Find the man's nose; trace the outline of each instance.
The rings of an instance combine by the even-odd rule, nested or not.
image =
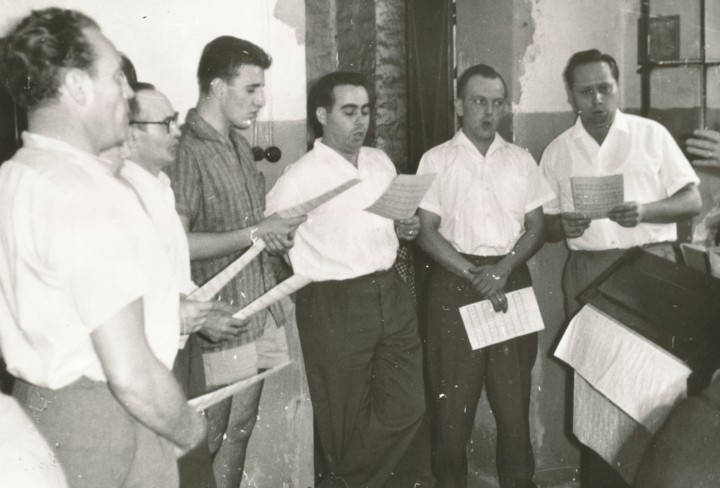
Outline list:
[[[253,101],[255,105],[259,107],[263,107],[266,103],[265,94],[264,96],[264,91],[262,88],[258,88],[255,93],[254,99]]]

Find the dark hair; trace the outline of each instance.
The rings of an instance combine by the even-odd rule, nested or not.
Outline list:
[[[62,71],[69,68],[76,68],[94,74],[95,62],[97,55],[93,47],[84,34],[83,29],[100,29],[94,20],[78,11],[53,7],[34,11],[19,22],[2,44],[0,55],[0,79],[17,104],[26,107],[33,107],[46,100],[56,97],[61,83]]]
[[[200,60],[197,74],[201,92],[205,93],[209,92],[211,83],[215,78],[220,78],[228,82],[236,76],[239,68],[244,65],[258,66],[264,70],[269,68],[272,62],[271,56],[258,46],[248,41],[230,36],[221,36],[208,43],[203,50]]]
[[[128,101],[129,107],[129,112],[130,120],[136,119],[140,114],[142,110],[136,96],[134,96]],[[131,87],[136,95],[141,92],[148,91],[155,91],[156,87],[152,84],[147,82],[138,82],[137,79]]]
[[[505,96],[507,98],[508,93],[506,84],[502,76],[493,68],[484,64],[477,64],[468,68],[462,73],[457,82],[457,98],[462,99],[468,82],[474,76],[480,76],[487,79],[499,79],[503,85]]]
[[[311,88],[308,99],[312,101],[311,106],[311,110],[313,114],[318,107],[323,107],[330,110],[335,101],[333,91],[335,87],[344,85],[361,86],[367,90],[365,78],[360,73],[356,72],[337,71],[325,75]]]
[[[131,61],[125,54],[121,53],[122,66],[121,67],[123,73],[130,87],[133,91],[137,91],[136,86],[138,83],[137,73],[133,64]]]
[[[322,127],[317,118],[316,113],[317,107],[323,107],[327,110],[330,110],[335,102],[333,91],[335,87],[346,85],[363,87],[369,93],[365,79],[363,75],[357,72],[342,71],[338,71],[327,74],[322,77],[310,88],[307,101],[308,117],[316,134],[318,135],[322,134]]]
[[[574,81],[574,70],[579,66],[593,63],[602,62],[607,63],[611,70],[614,79],[619,82],[619,68],[614,58],[608,54],[602,53],[597,49],[591,49],[585,51],[577,52],[571,56],[564,71],[563,75],[569,89],[571,89]]]

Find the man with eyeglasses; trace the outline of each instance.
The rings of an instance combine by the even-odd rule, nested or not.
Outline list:
[[[564,132],[547,146],[541,160],[541,168],[557,197],[545,205],[547,238],[551,241],[565,239],[570,252],[561,278],[567,319],[571,318],[583,307],[577,296],[630,248],[639,247],[674,261],[672,244],[677,238],[676,221],[697,215],[702,204],[697,186],[699,179],[669,132],[655,121],[623,113],[618,109],[619,95],[619,69],[614,58],[595,49],[574,53],[569,60],[564,75],[569,100],[577,116],[574,126]],[[609,211],[608,218],[592,220],[575,211],[570,178],[577,176],[596,177],[622,173],[625,202]],[[582,486],[627,486],[623,479],[588,447],[581,452]],[[577,375],[575,381],[585,381]]]
[[[460,307],[486,299],[490,299],[497,314],[507,312],[508,305],[505,293],[533,285],[526,263],[544,243],[542,205],[554,196],[527,151],[504,140],[496,130],[509,109],[505,82],[493,68],[481,64],[467,68],[457,82],[456,114],[462,118],[462,128],[452,139],[428,151],[419,163],[418,174],[436,173],[437,177],[420,206],[421,231],[417,243],[435,262],[428,277],[424,300],[427,337],[427,368],[435,410],[435,472],[439,486],[465,488],[467,481],[467,462],[466,447],[473,429],[477,406],[484,382],[497,426],[497,469],[501,488],[533,487],[534,461],[530,439],[529,416],[531,373],[536,358],[538,338],[534,333],[472,351],[459,311]]]
[[[197,71],[200,93],[197,106],[188,113],[179,144],[176,164],[166,168],[177,200],[177,209],[188,236],[194,282],[202,285],[233,262],[257,240],[262,239],[271,253],[282,253],[292,246],[295,229],[306,217],[283,219],[276,215],[265,216],[265,179],[256,167],[250,146],[240,130],[250,128],[264,104],[264,71],[270,67],[271,59],[265,51],[250,42],[230,36],[222,36],[208,43],[203,50]],[[281,303],[277,303],[252,316],[242,329],[218,322],[209,323],[198,332],[203,337],[203,359],[208,389],[215,389],[245,378],[285,361],[288,355],[284,325],[288,322]],[[247,446],[257,418],[262,382],[258,382],[206,411],[209,422],[209,440],[218,487],[235,487],[241,483]],[[274,265],[281,260],[264,252],[253,260],[220,291],[218,298],[237,308],[244,307],[277,284]]]
[[[162,170],[175,162],[180,134],[178,116],[167,97],[149,83],[134,83],[135,95],[130,101],[130,133],[122,149],[125,159],[121,174],[134,188],[156,227],[166,253],[175,264],[176,275],[182,294],[186,295],[197,289],[190,276],[190,260],[186,234],[175,208],[175,200],[168,177]],[[214,322],[240,330],[244,324],[231,316],[236,310],[227,303],[220,301],[194,302],[183,298],[180,303],[182,342],[172,370],[189,399],[202,395],[206,388],[202,361],[200,340],[195,333],[207,324]],[[179,460],[180,487],[212,488],[216,486],[206,439],[195,449]]]

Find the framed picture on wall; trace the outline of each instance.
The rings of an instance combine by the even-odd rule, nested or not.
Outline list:
[[[659,61],[676,60],[680,59],[680,15],[670,16],[651,17],[648,19],[647,46],[647,60],[652,61]]]

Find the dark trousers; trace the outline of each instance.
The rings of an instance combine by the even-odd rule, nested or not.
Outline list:
[[[343,486],[358,488],[432,486],[433,482],[427,454],[424,465],[412,465],[413,461],[423,457],[412,455],[413,450],[429,453],[428,438],[418,434],[425,410],[425,402],[422,372],[422,353],[413,301],[408,288],[396,272],[392,269],[349,280],[312,283],[298,292],[296,304],[297,322],[312,402],[323,454],[330,474],[320,483],[320,487]]]
[[[150,430],[135,419],[114,397],[106,384],[85,379],[81,379],[70,385],[56,390],[39,387],[19,380],[15,381],[13,395],[23,407],[53,451],[64,471],[70,488],[177,488],[178,476],[173,445]]]
[[[173,368],[173,372],[185,394],[190,399],[203,395],[206,390],[201,342],[195,334],[191,334],[184,348],[179,350]],[[178,460],[178,467],[180,479],[180,488],[215,488],[216,484],[207,437],[197,446]]]
[[[496,421],[497,433],[496,464],[501,487],[533,487],[534,461],[530,438],[529,415],[531,372],[537,353],[537,334],[531,334],[473,351],[470,345],[459,311],[460,307],[483,300],[468,281],[453,274],[437,265],[432,270],[426,286],[427,364],[434,410],[435,455],[434,466],[439,488],[466,488],[468,465],[466,447],[472,432],[475,416],[483,385],[487,384],[487,396]],[[511,274],[505,289],[508,292],[531,285],[530,273],[524,264]],[[477,265],[495,263],[501,257],[464,256]]]

